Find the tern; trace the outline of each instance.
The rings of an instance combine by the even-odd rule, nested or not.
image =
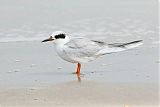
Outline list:
[[[134,48],[139,46],[143,44],[142,41],[143,40],[138,40],[130,42],[124,43],[116,43],[108,44],[105,42],[100,41],[96,40],[92,40],[84,37],[72,37],[68,34],[63,31],[54,31],[49,38],[42,41],[42,42],[46,42],[51,41],[55,44],[55,47],[56,51],[61,58],[69,62],[73,63],[77,63],[77,69],[76,73],[78,76],[78,77],[80,76],[81,64],[82,63],[86,63],[94,60],[101,56],[105,56],[104,55],[118,52]]]

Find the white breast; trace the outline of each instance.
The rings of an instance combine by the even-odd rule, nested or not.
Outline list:
[[[60,46],[56,46],[56,50],[58,55],[63,59],[69,62],[73,63],[77,63],[78,62],[74,60],[68,56],[65,52],[63,48],[65,47],[62,45],[58,45]]]

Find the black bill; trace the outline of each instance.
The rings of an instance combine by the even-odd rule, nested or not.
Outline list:
[[[49,36],[51,37],[42,41],[43,42],[53,41],[54,40],[52,36]]]

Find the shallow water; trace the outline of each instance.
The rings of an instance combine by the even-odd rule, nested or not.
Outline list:
[[[0,76],[0,87],[13,87],[36,86],[47,86],[53,84],[62,83],[72,81],[77,81],[77,76],[71,73],[76,71],[76,64],[72,64],[67,62],[63,60],[58,56],[54,50],[54,46],[51,44],[44,44],[40,42],[14,42],[12,43],[0,43],[0,55],[1,53],[0,62],[0,69],[1,67]],[[90,81],[116,83],[150,84],[154,84],[154,85],[158,84],[158,67],[159,63],[158,58],[158,47],[148,47],[142,46],[135,49],[122,52],[103,56],[95,61],[87,64],[82,64],[82,74],[81,81]]]

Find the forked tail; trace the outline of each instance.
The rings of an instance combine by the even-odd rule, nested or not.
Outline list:
[[[130,49],[135,48],[143,44],[142,41],[143,40],[136,40],[138,41],[134,41],[126,43],[119,43],[107,44],[106,48],[98,52],[100,54],[108,54],[122,51]]]

